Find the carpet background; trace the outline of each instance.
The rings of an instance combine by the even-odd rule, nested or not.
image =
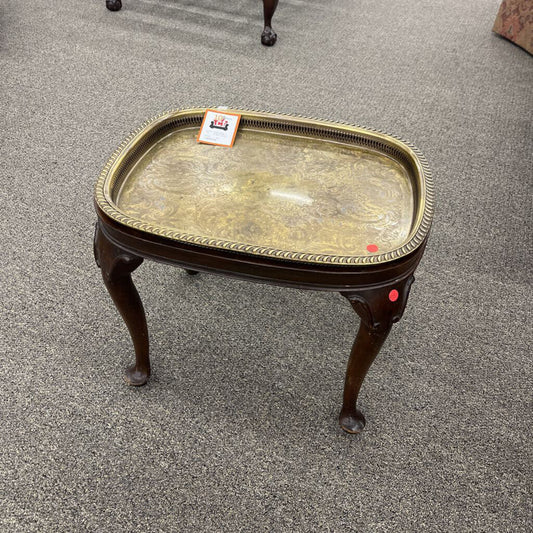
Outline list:
[[[110,13],[101,1],[5,0],[0,6],[1,271],[0,529],[7,532],[306,531],[530,531],[531,523],[531,250],[532,103],[533,59],[523,50],[490,32],[500,0],[371,0],[282,0],[273,21],[280,40],[271,50],[261,46],[262,12],[260,1],[125,0],[122,12]],[[105,290],[92,256],[94,182],[110,154],[136,125],[167,108],[226,105],[345,121],[388,131],[417,144],[432,165],[438,205],[433,229],[404,318],[394,329],[366,379],[359,402],[368,424],[361,436],[347,436],[337,426],[345,366],[359,320],[340,295],[259,285],[208,275],[189,277],[182,271],[146,261],[134,275],[147,311],[154,376],[144,389],[127,388],[121,371],[133,358],[128,333]]]

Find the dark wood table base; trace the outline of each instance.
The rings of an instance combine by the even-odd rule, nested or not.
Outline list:
[[[146,383],[150,375],[149,342],[144,307],[130,275],[146,258],[179,266],[194,274],[199,271],[216,273],[244,279],[300,288],[340,292],[351,304],[361,321],[348,362],[344,390],[343,403],[339,419],[342,429],[350,433],[359,433],[365,427],[365,418],[357,408],[358,395],[367,372],[389,334],[393,323],[400,319],[405,308],[416,267],[423,253],[425,243],[410,254],[396,261],[359,267],[303,264],[298,265],[293,262],[207,249],[184,243],[171,243],[166,239],[122,226],[108,217],[97,207],[99,218],[96,229],[94,247],[96,261],[101,270],[105,285],[129,330],[135,350],[135,364],[126,370],[125,379],[130,385],[139,386]]]
[[[262,44],[266,46],[273,46],[277,40],[277,35],[272,28],[272,18],[277,7],[279,0],[263,0],[264,24],[264,28],[261,37]],[[109,11],[119,11],[122,7],[122,0],[106,0],[106,6]]]

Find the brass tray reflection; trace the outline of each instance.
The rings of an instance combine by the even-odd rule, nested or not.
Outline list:
[[[230,148],[196,143],[196,139],[205,108],[166,113],[145,124],[125,141],[106,166],[96,186],[96,204],[108,215],[119,223],[178,241],[297,261],[360,264],[391,261],[408,253],[420,245],[429,230],[432,214],[432,187],[428,169],[421,155],[411,146],[391,136],[362,128],[281,115],[234,110],[242,115],[234,146]]]

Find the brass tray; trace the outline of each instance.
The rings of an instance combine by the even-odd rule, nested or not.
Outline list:
[[[127,138],[107,163],[96,185],[95,204],[113,220],[123,225],[173,240],[202,246],[301,262],[343,264],[373,264],[391,261],[410,253],[422,244],[429,231],[433,210],[433,189],[428,166],[416,148],[390,135],[364,128],[291,116],[252,111],[228,110],[242,115],[234,146],[229,148],[197,143],[196,139],[205,109],[189,109],[165,113],[147,122]]]

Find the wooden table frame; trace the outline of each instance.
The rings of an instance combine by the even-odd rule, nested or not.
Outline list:
[[[110,219],[97,207],[98,217],[94,246],[95,257],[106,287],[129,330],[135,349],[135,364],[126,370],[125,379],[129,384],[137,386],[145,384],[150,376],[149,341],[146,320],[143,305],[130,275],[146,258],[186,268],[189,273],[204,272],[215,273],[252,281],[256,281],[297,288],[340,292],[348,300],[361,320],[348,363],[345,381],[343,403],[339,419],[341,427],[347,432],[359,433],[365,425],[365,417],[356,407],[358,395],[367,372],[389,334],[393,323],[398,321],[403,314],[414,277],[414,272],[422,256],[425,244],[419,247],[411,254],[395,262],[359,267],[345,267],[325,265],[309,265],[232,253],[225,250],[212,250],[184,243],[173,242],[123,226]]]

